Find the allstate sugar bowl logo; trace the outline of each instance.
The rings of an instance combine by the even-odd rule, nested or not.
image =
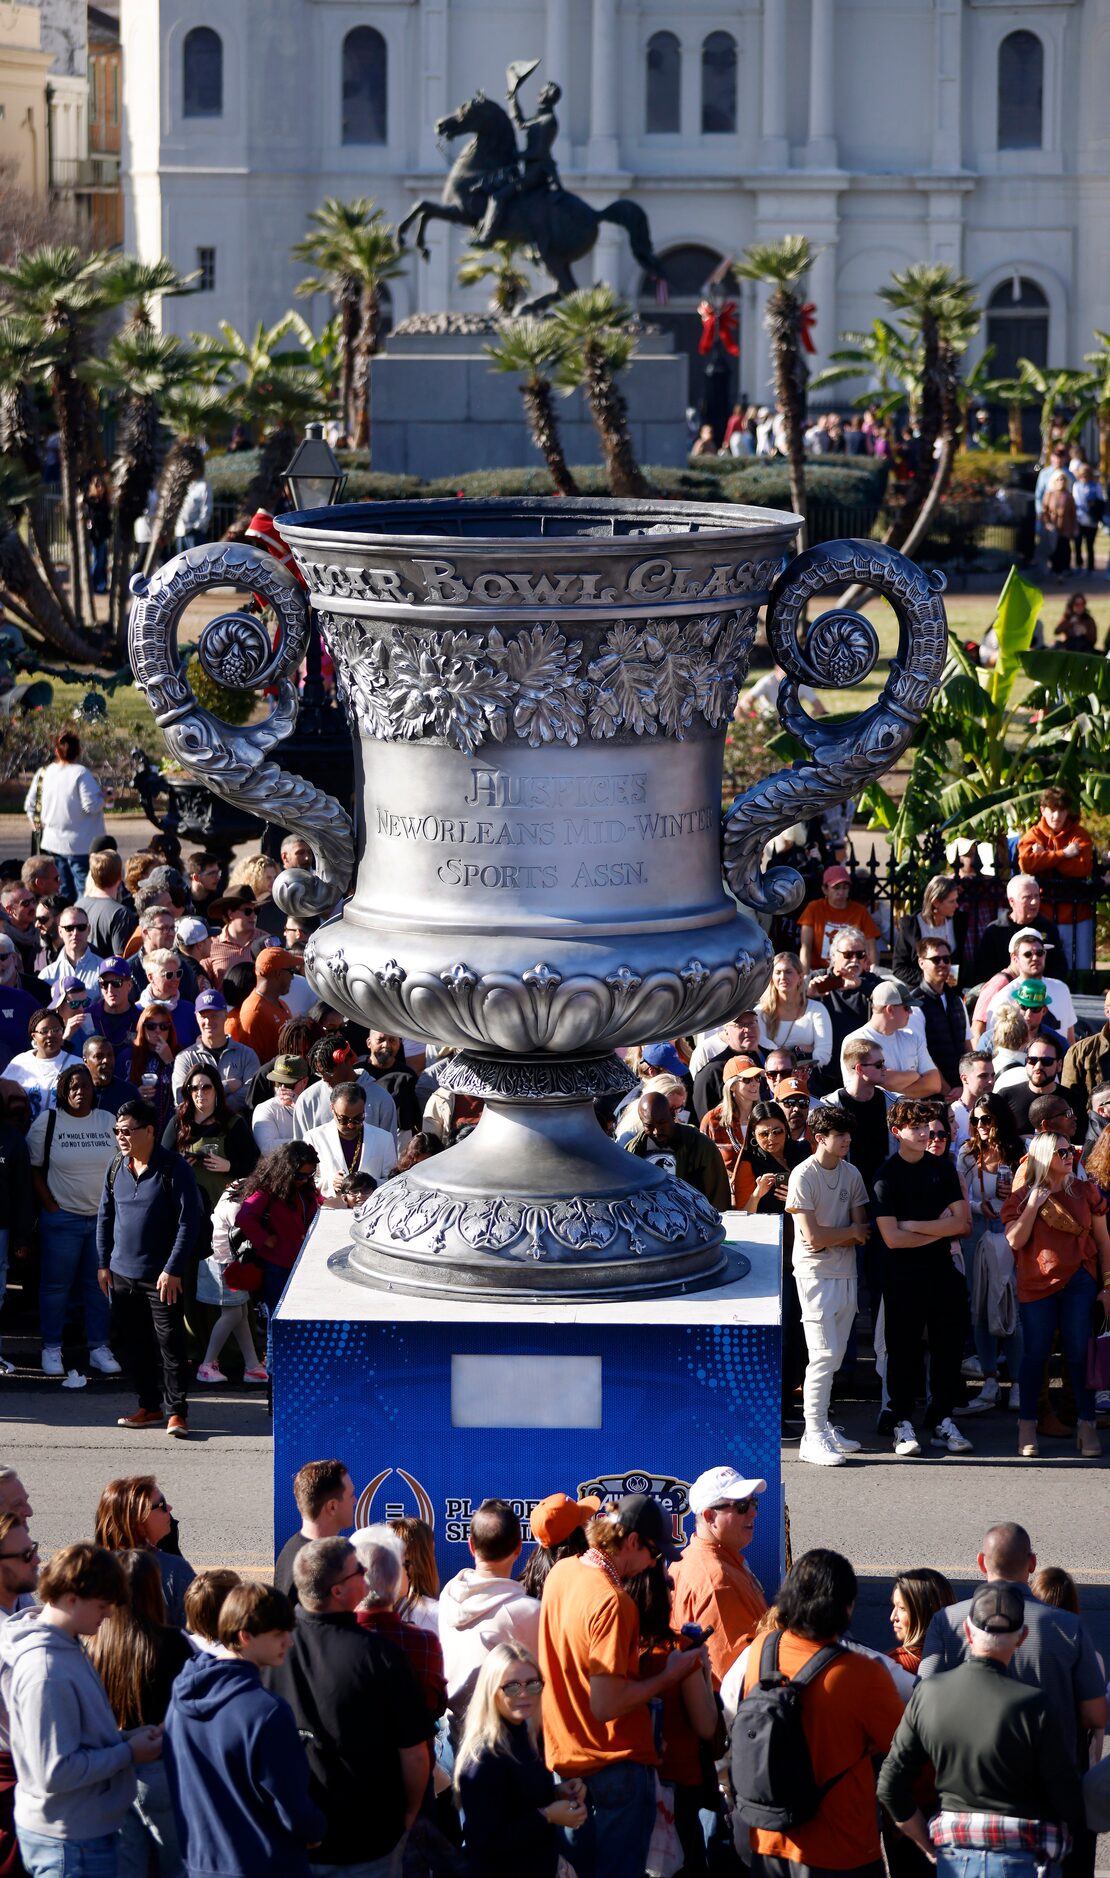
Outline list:
[[[434,1530],[436,1521],[432,1499],[420,1482],[411,1474],[402,1468],[387,1468],[378,1473],[364,1488],[358,1497],[355,1514],[355,1527],[361,1528],[373,1523],[375,1500],[384,1484],[395,1475],[405,1491],[394,1485],[386,1496],[383,1505],[378,1508],[377,1517],[387,1521],[409,1517],[418,1517]]]
[[[689,1536],[685,1529],[684,1522],[689,1513],[689,1483],[672,1477],[655,1475],[645,1470],[632,1470],[626,1473],[600,1476],[578,1484],[577,1498],[596,1497],[605,1502],[636,1494],[646,1494],[657,1500],[665,1513],[670,1515],[675,1543],[684,1546]]]

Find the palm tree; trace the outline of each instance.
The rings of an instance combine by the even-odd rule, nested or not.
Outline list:
[[[507,320],[500,326],[497,339],[484,348],[497,371],[521,376],[520,389],[533,439],[544,458],[557,494],[575,497],[580,492],[565,458],[554,408],[552,373],[557,370],[566,353],[566,340],[552,322],[533,318]]]
[[[68,530],[72,606],[78,618],[94,619],[83,501],[84,486],[95,461],[97,438],[96,413],[89,388],[78,370],[92,351],[92,334],[96,321],[121,298],[116,282],[117,257],[100,249],[86,255],[70,243],[44,245],[23,254],[13,265],[0,268],[0,298],[11,312],[34,323],[41,336],[59,341],[46,377],[61,439],[62,492]]]
[[[1023,454],[1025,449],[1022,415],[1024,409],[1041,403],[1040,396],[1028,380],[1020,378],[1006,378],[997,381],[997,397],[1006,406],[1009,449],[1011,456]]]
[[[638,347],[638,334],[633,330],[631,310],[606,283],[566,295],[552,310],[550,319],[565,349],[556,371],[556,381],[564,390],[583,388],[600,441],[611,493],[615,496],[647,497],[652,491],[637,461],[629,429],[626,403],[615,379],[628,366]]]
[[[1083,421],[1093,418],[1097,424],[1099,444],[1099,477],[1105,487],[1110,474],[1110,333],[1095,328],[1095,336],[1099,343],[1099,350],[1085,354],[1085,361],[1092,369],[1083,375],[1083,385],[1080,393]]]
[[[347,203],[331,197],[308,217],[315,226],[292,250],[294,257],[310,264],[316,270],[296,286],[298,296],[329,293],[340,322],[340,402],[345,430],[356,447],[366,447],[370,437],[370,357],[378,350],[383,286],[403,271],[404,255],[395,233],[371,198],[359,197]]]
[[[874,408],[885,418],[891,417],[904,404],[908,406],[912,423],[920,397],[921,364],[920,353],[891,322],[876,317],[868,331],[846,331],[841,334],[842,345],[829,353],[830,364],[810,379],[808,387],[811,391],[846,381],[866,379],[869,387],[851,400],[855,408]]]
[[[1042,368],[1023,356],[1017,360],[1019,379],[1031,387],[1040,402],[1041,463],[1048,463],[1054,430],[1060,406],[1074,408],[1081,399],[1086,375],[1073,369],[1063,368]]]
[[[495,241],[489,250],[471,249],[463,254],[458,263],[457,278],[460,285],[465,287],[479,285],[487,279],[493,282],[489,303],[489,310],[501,319],[511,318],[531,286],[529,277],[516,261],[516,248],[506,241]]]
[[[979,327],[979,312],[971,283],[943,263],[915,263],[893,276],[889,285],[880,289],[880,297],[903,318],[898,322],[921,353],[921,392],[917,420],[917,456],[906,498],[887,533],[887,543],[909,553],[926,534],[950,479],[959,435],[959,358]]]
[[[226,411],[226,393],[222,387],[196,380],[195,375],[165,392],[162,399],[161,421],[173,439],[163,461],[157,484],[157,499],[143,571],[149,575],[154,570],[163,544],[168,540],[190,484],[204,474],[205,454],[203,440],[207,429],[214,419]]]
[[[0,452],[19,463],[35,484],[41,475],[43,460],[41,430],[35,388],[50,370],[59,347],[57,336],[45,337],[38,331],[37,323],[26,318],[0,318]],[[79,621],[55,564],[40,504],[32,498],[23,511],[41,571],[70,629],[79,632]]]
[[[243,506],[224,538],[243,539],[254,512],[261,507],[272,512],[282,504],[285,470],[304,422],[318,411],[322,399],[319,375],[307,362],[307,348],[314,338],[305,321],[291,309],[268,329],[260,322],[252,336],[244,337],[227,322],[220,322],[220,339],[201,334],[193,334],[199,366],[211,383],[223,386],[223,409],[255,429],[260,439],[260,461],[244,495]],[[289,336],[299,341],[299,347],[278,350]]]
[[[770,287],[763,320],[771,341],[776,400],[782,414],[787,446],[791,500],[795,512],[804,518],[806,502],[804,440],[807,374],[801,339],[805,295],[802,283],[813,267],[817,252],[805,235],[788,234],[778,243],[752,244],[733,268],[738,278],[754,280]]]
[[[83,662],[89,659],[90,647],[84,636],[76,629],[59,604],[56,594],[42,576],[19,528],[21,514],[30,509],[37,485],[17,460],[0,455],[0,598],[17,619],[57,651]]]

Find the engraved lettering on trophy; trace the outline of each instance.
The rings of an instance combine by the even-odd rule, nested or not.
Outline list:
[[[581,864],[571,884],[574,889],[612,887],[629,885],[646,884],[649,878],[645,861],[612,861],[592,864]]]
[[[525,776],[475,765],[471,767],[471,785],[463,801],[466,807],[496,808],[517,807],[533,809],[603,808],[618,805],[635,806],[646,802],[647,772],[613,773],[605,775]]]
[[[460,574],[456,562],[447,558],[417,558],[414,562],[427,601],[438,606],[471,602],[483,607],[576,605],[602,603],[672,601],[732,597],[770,586],[779,571],[779,561],[712,564],[709,571],[676,565],[664,557],[652,557],[632,566],[623,585],[602,584],[602,573],[582,570],[536,574],[512,569],[479,571],[467,579]],[[343,598],[371,586],[376,599],[410,600],[418,597],[405,588],[395,570],[354,570],[313,564],[313,570],[324,590]]]
[[[421,815],[401,814],[379,806],[376,811],[378,834],[388,839],[404,839],[457,845],[516,846],[552,846],[555,840],[555,825],[551,822],[498,822],[465,818],[442,817],[434,814]]]
[[[451,855],[436,867],[437,878],[446,885],[466,888],[476,886],[488,889],[536,890],[557,888],[558,884],[558,870],[554,865],[506,864],[484,863],[465,861],[460,855]]]

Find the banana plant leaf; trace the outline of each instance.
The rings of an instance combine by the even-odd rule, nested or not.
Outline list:
[[[1015,568],[1011,568],[1003,588],[994,625],[999,647],[997,664],[991,674],[988,689],[992,701],[1001,711],[1006,708],[1014,683],[1022,669],[1022,655],[1029,651],[1039,614],[1044,602],[1043,593],[1022,579]]]

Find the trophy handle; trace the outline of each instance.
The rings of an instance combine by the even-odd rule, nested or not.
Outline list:
[[[190,777],[231,804],[303,837],[314,850],[318,871],[284,870],[273,886],[274,899],[285,913],[317,918],[331,911],[348,887],[355,860],[351,819],[338,802],[305,780],[264,759],[268,751],[291,732],[298,716],[298,693],[291,679],[305,655],[309,633],[309,604],[296,578],[270,555],[236,542],[187,549],[151,577],[133,576],[128,649],[137,684],[146,697],[172,757]],[[279,624],[273,645],[261,619],[242,611],[219,616],[206,624],[196,648],[202,668],[214,682],[232,689],[252,692],[277,685],[277,700],[262,723],[231,728],[203,707],[190,689],[176,641],[180,617],[190,602],[206,590],[227,587],[255,594],[272,606]]]
[[[727,885],[738,900],[761,913],[782,913],[797,905],[805,888],[796,869],[776,864],[762,874],[759,863],[766,843],[786,828],[844,800],[881,775],[907,746],[921,717],[939,687],[947,655],[948,627],[942,598],[946,582],[941,572],[925,573],[906,557],[880,543],[843,540],[820,544],[794,558],[774,585],[767,610],[767,638],[774,660],[787,673],[777,700],[780,722],[804,745],[807,761],[760,781],[733,802],[722,827],[722,866]],[[880,652],[878,636],[870,620],[855,611],[832,608],[805,626],[805,608],[816,594],[859,582],[887,597],[899,622],[899,642],[883,691],[874,704],[846,723],[812,719],[799,703],[798,686],[849,688],[868,676]]]

